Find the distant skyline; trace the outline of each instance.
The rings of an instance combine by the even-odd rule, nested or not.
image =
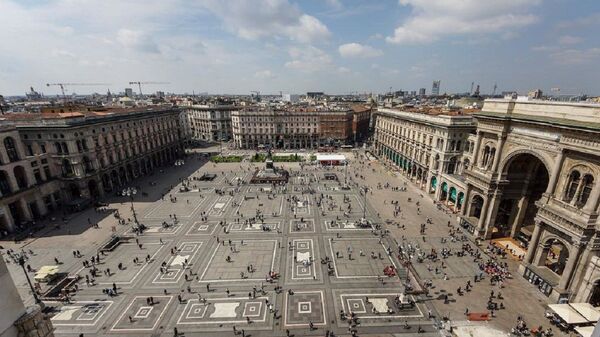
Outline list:
[[[509,0],[493,1],[471,0],[306,0],[302,1],[272,0],[0,0],[0,95],[23,95],[31,86],[47,95],[60,94],[59,87],[45,87],[46,83],[62,82],[109,83],[101,86],[67,87],[67,93],[121,92],[128,86],[138,93],[137,86],[129,86],[129,81],[150,81],[171,82],[167,85],[150,85],[143,87],[145,93],[160,91],[182,93],[203,92],[229,94],[248,94],[255,90],[269,94],[320,91],[332,94],[347,94],[353,92],[380,92],[426,88],[429,95],[433,80],[441,80],[441,93],[469,92],[472,82],[480,85],[482,94],[490,94],[496,82],[498,91],[516,90],[522,93],[538,88],[549,94],[551,88],[560,88],[560,94],[579,94],[600,95],[598,72],[600,51],[600,2],[593,0]]]

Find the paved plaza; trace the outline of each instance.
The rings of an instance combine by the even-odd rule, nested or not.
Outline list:
[[[454,223],[455,218],[439,209],[410,186],[406,193],[376,187],[379,183],[390,182],[396,186],[404,186],[405,181],[378,164],[352,161],[348,171],[350,188],[342,188],[344,171],[340,168],[319,168],[286,164],[292,175],[287,186],[249,185],[250,173],[260,164],[242,163],[214,164],[191,157],[182,168],[168,169],[167,176],[146,199],[135,202],[138,220],[148,228],[138,236],[129,225],[117,225],[112,213],[99,214],[87,212],[76,219],[83,223],[91,215],[101,229],[85,228],[76,233],[59,230],[19,244],[3,242],[5,248],[34,250],[29,263],[36,269],[58,257],[61,271],[82,276],[78,290],[69,303],[48,301],[47,305],[55,307],[52,319],[57,336],[74,336],[82,332],[86,336],[173,336],[175,331],[186,336],[243,335],[262,336],[309,335],[322,336],[328,331],[349,336],[350,327],[360,334],[416,334],[419,327],[424,331],[420,336],[439,336],[438,322],[443,315],[455,321],[465,320],[463,313],[468,306],[472,311],[484,311],[485,299],[492,285],[476,285],[471,293],[459,297],[454,290],[479,272],[472,258],[448,257],[443,264],[413,263],[413,267],[421,279],[434,282],[428,297],[405,294],[408,274],[405,263],[398,257],[398,246],[424,252],[443,247],[459,250],[462,242],[440,242],[448,233],[447,221]],[[515,304],[518,311],[499,311],[496,327],[509,329],[519,313],[534,323],[545,300],[520,278],[506,283],[533,304]],[[94,284],[87,285],[84,278],[91,270],[81,262],[91,258],[113,233],[124,238],[114,250],[101,255]],[[22,273],[12,262],[9,267],[23,296],[29,298]],[[392,223],[384,224],[392,215],[391,200],[401,200],[402,212]],[[126,219],[131,217],[127,200],[110,203]],[[435,222],[424,239],[417,231],[426,216]],[[370,222],[383,225],[381,231],[361,223],[364,212]],[[190,178],[190,191],[180,192],[180,178]],[[206,172],[218,174],[213,181],[193,180]],[[421,199],[422,216],[406,198]],[[335,172],[341,183],[323,179],[324,172]],[[351,312],[358,317],[358,324],[349,326]],[[510,290],[501,290],[507,294],[506,305],[512,304]],[[114,287],[118,291],[114,297],[103,292]],[[384,269],[395,269],[395,276],[386,276]],[[81,250],[82,258],[71,255],[72,250]],[[361,187],[371,186],[366,198]],[[450,304],[441,301],[447,294]]]

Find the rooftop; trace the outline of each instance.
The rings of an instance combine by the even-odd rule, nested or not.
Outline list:
[[[161,106],[124,108],[80,107],[60,107],[43,109],[40,113],[13,113],[5,114],[0,116],[0,122],[7,123],[18,126],[32,124],[58,124],[78,121],[99,119],[147,113],[168,111],[176,109],[169,105]]]

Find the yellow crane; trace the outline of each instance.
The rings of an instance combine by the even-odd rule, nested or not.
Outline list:
[[[144,96],[143,95],[142,93],[142,89],[141,85],[144,84],[144,85],[149,84],[155,85],[156,84],[170,84],[170,82],[161,82],[145,81],[147,82],[141,81],[132,81],[128,83],[131,85],[138,85],[140,97]]]

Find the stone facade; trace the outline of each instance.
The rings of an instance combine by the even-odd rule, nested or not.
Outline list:
[[[232,139],[231,112],[240,108],[232,105],[215,105],[217,106],[194,105],[185,109],[185,113],[187,121],[189,136],[191,140],[196,140],[210,142],[228,141]]]
[[[423,190],[431,194],[433,198],[449,206],[451,210],[458,212],[463,209],[466,184],[462,174],[465,168],[470,167],[472,149],[469,138],[475,129],[474,119],[469,115],[460,115],[455,112],[437,111],[433,112],[419,111],[406,111],[388,108],[379,108],[376,114],[376,121],[374,139],[374,149],[377,156],[397,168]]]
[[[296,110],[296,111],[281,110],[259,109],[249,108],[251,109],[232,111],[232,117],[233,139],[236,148],[249,149],[255,149],[267,147],[282,149],[305,149],[314,148],[319,145],[319,120],[317,111]]]
[[[235,148],[252,149],[268,147],[283,149],[312,149],[322,146],[334,146],[354,144],[365,140],[369,134],[369,122],[371,115],[371,108],[362,106],[346,107],[329,107],[320,106],[304,108],[294,107],[280,109],[270,109],[250,108],[242,110],[232,111],[232,130]]]
[[[482,111],[474,115],[477,125],[476,135],[470,139],[474,142],[472,164],[465,170],[467,207],[463,207],[462,218],[475,235],[487,238],[506,237],[524,237],[528,247],[520,269],[528,279],[554,300],[565,299],[600,303],[598,261],[600,238],[597,233],[600,186],[597,181],[600,177],[600,105],[576,103],[565,103],[520,99],[496,99],[485,101]]]
[[[183,137],[180,126],[179,111],[170,107],[146,109],[124,109],[71,111],[59,110],[35,114],[16,114],[6,115],[5,124],[12,126],[0,131],[0,235],[17,230],[25,230],[28,222],[38,219],[55,210],[75,211],[102,197],[106,193],[115,193],[121,187],[138,176],[152,172],[154,168],[171,162],[183,153]]]

